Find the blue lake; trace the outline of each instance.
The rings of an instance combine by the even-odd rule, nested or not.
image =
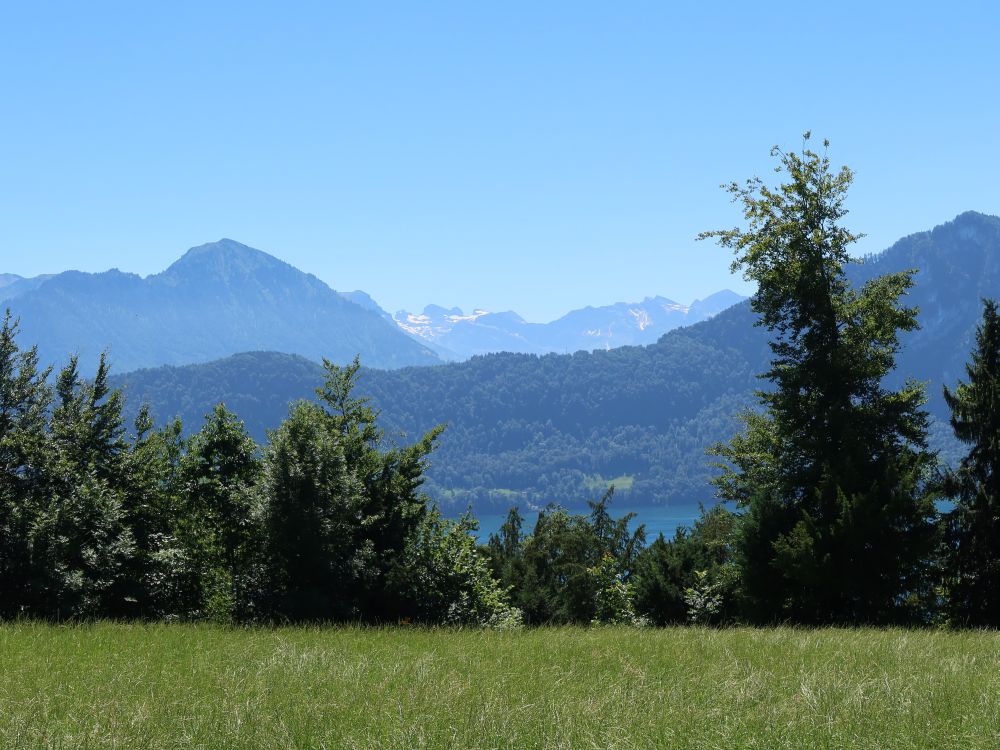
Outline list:
[[[637,513],[631,525],[633,529],[639,524],[645,524],[647,543],[654,541],[661,532],[669,540],[680,526],[691,527],[702,511],[697,503],[665,506],[632,506],[625,504],[610,507],[611,516],[618,518],[630,512]],[[499,531],[507,516],[507,510],[500,512],[485,512],[475,515],[481,525],[477,535],[480,542],[485,543],[491,534]],[[521,508],[521,513],[524,520],[522,531],[526,534],[531,532],[534,527],[538,513]],[[946,513],[954,508],[954,503],[947,501],[938,501],[936,505],[939,513]],[[590,509],[569,509],[570,514],[588,514]],[[459,515],[445,514],[456,519]],[[728,505],[731,510],[734,506]]]
[[[690,504],[663,506],[631,506],[624,504],[616,507],[613,503],[609,510],[613,517],[620,517],[630,512],[637,513],[632,523],[632,529],[639,524],[645,524],[647,541],[652,542],[661,532],[666,538],[671,538],[679,526],[691,526],[701,513],[698,504]],[[498,531],[506,519],[507,510],[500,512],[484,512],[476,515],[480,525],[478,537],[484,544],[491,534]],[[521,514],[524,519],[523,532],[529,534],[534,527],[538,513],[521,508]],[[589,514],[589,509],[569,509],[572,514]]]

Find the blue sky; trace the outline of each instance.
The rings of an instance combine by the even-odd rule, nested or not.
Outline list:
[[[389,310],[435,304],[517,310],[530,320],[547,321],[574,307],[662,294],[684,302],[727,286],[745,292],[743,281],[730,277],[725,251],[693,239],[699,231],[733,225],[739,217],[718,184],[770,172],[770,146],[796,147],[804,130],[832,140],[831,157],[857,170],[848,225],[868,234],[858,252],[878,251],[901,236],[934,226],[967,209],[1000,214],[1000,55],[997,51],[1000,13],[992,3],[594,3],[578,2],[353,3],[4,3],[0,21],[0,270],[29,275],[72,268],[93,271],[114,267],[143,274],[160,271],[190,246],[227,236],[270,252],[344,290],[364,288]]]

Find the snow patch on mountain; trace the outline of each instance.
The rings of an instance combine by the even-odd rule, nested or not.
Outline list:
[[[544,354],[652,343],[669,330],[704,320],[745,298],[725,289],[707,298],[684,305],[661,296],[647,297],[640,303],[619,303],[601,307],[589,307],[572,311],[555,321],[545,324],[529,323],[512,311],[497,313],[478,308],[468,315],[460,308],[429,305],[420,314],[399,310],[393,317],[397,325],[408,334],[447,350],[459,358],[500,351]]]
[[[651,317],[647,311],[640,309],[630,309],[629,312],[633,317],[640,331],[643,331],[651,325],[652,323]]]

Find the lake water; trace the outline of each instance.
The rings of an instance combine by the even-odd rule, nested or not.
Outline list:
[[[661,506],[629,506],[624,504],[620,506],[612,505],[609,510],[613,517],[619,518],[632,511],[637,514],[631,525],[633,529],[639,524],[645,524],[647,542],[653,542],[661,532],[668,539],[672,537],[679,526],[691,526],[701,513],[698,504],[692,504]],[[499,531],[507,516],[507,511],[501,512],[484,512],[476,515],[480,525],[478,538],[484,544],[491,534]],[[521,509],[521,513],[524,520],[522,529],[524,533],[530,533],[534,527],[538,513]],[[589,509],[570,509],[571,514],[589,514]]]
[[[661,532],[667,540],[673,537],[678,527],[684,526],[691,527],[696,519],[700,516],[701,510],[698,504],[687,504],[664,506],[631,506],[623,504],[620,508],[613,505],[610,510],[612,516],[618,518],[630,512],[637,513],[630,527],[634,529],[639,524],[645,524],[647,543],[652,543]],[[476,516],[480,524],[478,538],[481,543],[485,543],[491,534],[499,531],[507,516],[507,511],[501,512],[486,512]],[[522,509],[521,513],[524,520],[522,531],[526,534],[531,532],[534,527],[538,513]],[[938,501],[936,505],[939,513],[946,513],[954,508],[954,503],[947,501]],[[588,514],[590,509],[570,509],[570,514]]]

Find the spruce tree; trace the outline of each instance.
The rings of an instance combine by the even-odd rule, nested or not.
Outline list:
[[[0,618],[14,616],[25,612],[30,603],[30,588],[33,575],[29,536],[36,523],[40,504],[44,495],[44,475],[47,457],[47,412],[52,396],[47,382],[49,370],[39,370],[37,348],[21,351],[16,341],[18,325],[8,309],[0,326]]]
[[[832,172],[828,157],[809,150],[805,142],[800,153],[772,150],[787,181],[773,188],[757,178],[725,188],[742,207],[747,227],[704,233],[735,253],[733,268],[758,286],[750,304],[771,334],[772,366],[763,376],[771,385],[757,394],[760,410],[744,414],[744,432],[716,449],[725,469],[716,482],[720,497],[745,507],[739,549],[746,615],[752,619],[809,622],[893,622],[917,618],[928,591],[927,567],[934,541],[934,505],[924,486],[936,458],[926,448],[927,419],[923,387],[911,382],[895,392],[883,387],[883,378],[893,369],[901,332],[917,329],[916,310],[899,302],[912,285],[913,271],[881,276],[854,290],[845,275],[849,246],[860,238],[839,224],[847,212],[843,202],[854,175],[847,167]]]
[[[56,382],[56,404],[51,413],[45,483],[45,500],[31,534],[37,613],[57,618],[117,615],[123,608],[122,596],[134,553],[134,543],[125,508],[127,442],[124,437],[121,393],[108,387],[109,367],[103,354],[92,382],[80,377],[75,356],[60,372]]]
[[[945,563],[949,616],[953,622],[973,626],[1000,627],[1000,314],[996,300],[984,300],[983,316],[976,333],[976,344],[966,368],[967,382],[960,382],[954,391],[944,387],[944,397],[951,411],[951,425],[957,438],[970,448],[957,469],[946,473],[944,487],[947,494],[955,499],[955,507],[945,518],[946,559]]]

